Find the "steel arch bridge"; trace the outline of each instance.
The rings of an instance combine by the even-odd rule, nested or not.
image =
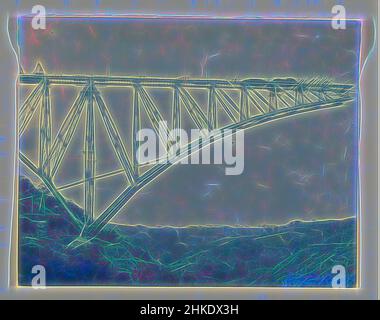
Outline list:
[[[39,63],[33,73],[27,74],[21,73],[18,78],[19,86],[32,86],[32,90],[18,109],[18,139],[24,134],[35,112],[39,109],[38,163],[34,162],[19,150],[19,160],[40,179],[49,191],[65,208],[82,235],[96,235],[113,219],[134,195],[146,185],[172,166],[175,161],[157,164],[143,173],[135,155],[139,144],[135,136],[141,127],[141,112],[144,111],[155,132],[159,137],[159,122],[165,120],[162,111],[165,106],[159,106],[149,93],[149,89],[169,90],[172,95],[170,124],[173,129],[181,128],[181,124],[185,115],[193,122],[194,129],[221,130],[231,129],[242,130],[283,118],[312,111],[345,106],[349,102],[355,100],[355,87],[350,84],[340,84],[324,79],[296,79],[292,78],[231,80],[215,79],[162,78],[144,77],[72,75],[47,74]],[[100,176],[96,174],[95,123],[95,108],[97,108],[111,144],[121,166],[120,174],[124,174],[128,182],[124,189],[103,212],[95,213],[95,185]],[[73,212],[55,182],[55,177],[60,168],[66,152],[83,114],[85,114],[84,147],[83,164],[84,178],[70,186],[81,186],[84,191],[84,217],[79,217]],[[132,137],[130,143],[132,157],[128,152],[110,111],[100,90],[107,87],[129,88],[133,90]],[[55,86],[74,86],[82,88],[61,124],[53,123],[50,89]],[[207,106],[201,106],[192,93],[194,89],[204,90],[208,97]],[[223,112],[229,123],[220,124],[218,118]],[[53,137],[52,125],[60,126],[57,135]],[[179,159],[188,155],[186,152],[175,156]],[[190,150],[194,147],[190,142],[186,151]],[[103,174],[100,178],[106,178],[107,174]]]

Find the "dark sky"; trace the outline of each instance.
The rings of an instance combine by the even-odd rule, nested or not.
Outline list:
[[[360,27],[357,23],[349,23],[346,30],[333,30],[327,21],[296,21],[262,20],[238,21],[234,20],[122,19],[89,19],[49,18],[46,30],[34,31],[30,25],[30,18],[20,22],[19,40],[21,49],[21,62],[25,72],[31,72],[39,59],[48,73],[129,75],[236,79],[266,77],[329,78],[337,82],[356,84],[358,64],[358,38]],[[156,225],[225,224],[255,225],[265,223],[285,223],[293,219],[343,218],[355,215],[356,139],[356,103],[345,108],[323,111],[283,120],[245,132],[245,170],[242,176],[225,176],[223,166],[178,166],[170,170],[143,190],[128,205],[116,220],[125,223]],[[123,89],[102,89],[104,96],[126,141],[130,141],[131,91]],[[82,178],[82,153],[83,129],[79,128],[56,181],[60,185]],[[119,168],[99,120],[97,123],[98,174]],[[79,89],[58,87],[53,89],[54,133]],[[97,185],[99,209],[104,208],[126,186],[124,177],[119,176],[108,180],[102,180]],[[35,149],[36,126],[27,132],[21,148],[31,156]],[[164,93],[151,92],[166,116],[170,116],[169,96]],[[80,203],[82,195],[78,187],[65,195]]]

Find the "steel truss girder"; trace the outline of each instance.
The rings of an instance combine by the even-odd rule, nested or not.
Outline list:
[[[161,128],[160,127],[160,123],[163,124],[164,120],[156,105],[153,100],[142,86],[137,86],[136,88],[142,101],[142,103],[150,121],[156,134],[159,138],[163,146],[166,148],[168,147],[166,136],[166,132],[162,132]],[[168,128],[164,128],[165,130]]]
[[[184,104],[187,111],[199,130],[206,129],[208,129],[210,126],[208,122],[207,118],[198,104],[188,91],[180,87],[179,91],[181,99]]]
[[[123,168],[129,183],[134,184],[136,178],[131,163],[120,135],[108,109],[98,90],[94,88],[94,93],[97,104],[104,124],[109,138],[112,144],[114,150]]]
[[[164,164],[160,163],[143,173],[139,173],[139,163],[136,157],[139,144],[136,134],[141,128],[141,111],[144,110],[156,133],[166,148],[170,147],[159,126],[160,122],[164,120],[160,110],[146,89],[151,88],[170,89],[173,93],[171,123],[172,129],[179,129],[181,125],[182,107],[184,107],[198,129],[222,129],[245,129],[277,119],[314,110],[337,107],[353,100],[352,93],[353,86],[328,83],[324,80],[298,81],[291,79],[278,79],[274,80],[250,79],[239,81],[195,79],[173,79],[126,77],[69,76],[39,75],[19,75],[20,84],[37,84],[20,109],[19,136],[23,133],[39,104],[41,105],[40,115],[39,160],[39,168],[20,152],[20,160],[38,176],[70,213],[70,208],[53,183],[53,179],[58,170],[77,127],[82,113],[86,110],[83,166],[85,171],[83,181],[72,183],[68,187],[83,184],[84,189],[85,233],[93,235],[102,230],[107,223],[113,219],[130,199],[143,187],[169,168],[173,161]],[[94,213],[96,179],[111,176],[114,172],[96,176],[95,137],[95,125],[94,102],[95,102],[110,141],[123,169],[119,172],[125,174],[130,184],[97,218]],[[97,88],[100,86],[117,86],[133,88],[133,109],[131,150],[133,154],[130,161],[118,129],[106,104]],[[66,85],[71,84],[84,86],[71,107],[60,128],[51,146],[51,105],[49,87],[58,84]],[[207,116],[188,89],[204,89],[208,91]],[[230,124],[220,127],[217,120],[219,110],[223,110],[231,120]],[[236,102],[226,91],[235,89],[241,95]],[[71,212],[75,224],[80,227],[82,222]],[[167,155],[179,159],[183,154]],[[193,145],[189,144],[186,149],[193,150]],[[269,100],[264,96],[263,91],[269,94]],[[222,107],[218,110],[218,103]]]
[[[239,108],[235,103],[231,97],[224,91],[226,90],[221,89],[217,91],[219,91],[223,97],[227,102],[234,112],[235,111],[238,115],[239,113]]]
[[[233,113],[233,108],[228,106],[228,103],[224,96],[223,96],[217,91],[215,91],[216,95],[216,96],[218,100],[222,106],[223,109],[231,120],[235,123],[238,122],[238,117],[237,119]]]
[[[53,179],[63,159],[69,145],[71,141],[80,119],[83,110],[86,97],[88,89],[87,85],[80,93],[74,102],[63,122],[54,141],[52,146],[48,157],[43,166],[46,166],[49,162],[51,165],[51,172],[50,174]]]
[[[19,123],[19,135],[21,136],[24,132],[33,116],[44,93],[43,91],[44,87],[44,83],[40,82],[36,87],[30,94],[26,99],[22,106],[20,108],[18,123]]]

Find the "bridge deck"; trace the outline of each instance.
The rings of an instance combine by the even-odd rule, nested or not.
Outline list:
[[[95,85],[106,86],[131,86],[140,85],[148,87],[173,87],[178,86],[183,87],[206,88],[217,87],[219,88],[240,89],[244,87],[255,89],[267,89],[275,87],[279,87],[285,89],[294,89],[302,85],[313,90],[323,89],[326,91],[349,90],[354,87],[350,84],[337,84],[314,79],[297,81],[295,78],[283,78],[267,80],[263,79],[226,80],[222,79],[203,79],[171,78],[141,77],[117,76],[79,75],[55,75],[33,74],[23,74],[19,76],[19,83],[24,84],[40,84],[43,80],[47,80],[52,85],[85,85],[91,82]]]

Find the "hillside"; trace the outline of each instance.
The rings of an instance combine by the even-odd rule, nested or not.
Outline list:
[[[342,265],[346,267],[348,287],[353,287],[356,280],[355,241],[355,219],[336,221],[294,222],[283,226],[266,226],[254,228],[216,227],[203,226],[184,228],[132,226],[109,225],[98,237],[89,243],[74,250],[66,246],[78,236],[71,224],[70,219],[60,205],[42,189],[37,189],[27,178],[20,178],[20,242],[19,259],[20,272],[19,277],[20,285],[30,285],[32,276],[31,270],[34,265],[44,265],[47,273],[47,285],[89,285],[151,286],[251,286],[330,287],[332,277],[331,270],[334,265]],[[82,209],[71,203],[73,210],[78,216],[82,216]]]

